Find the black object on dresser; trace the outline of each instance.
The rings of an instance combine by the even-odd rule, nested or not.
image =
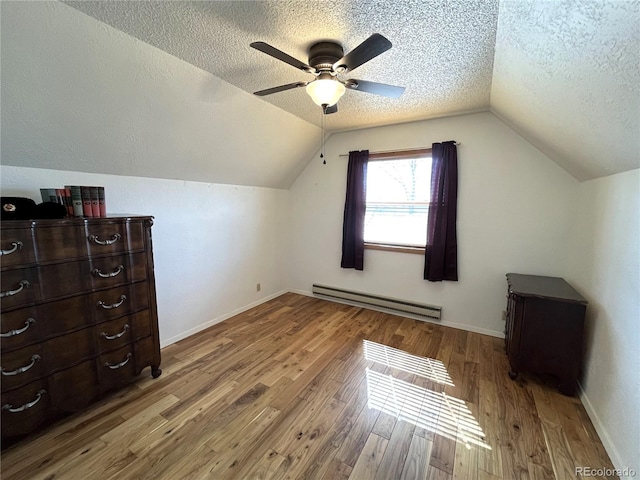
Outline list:
[[[161,373],[151,228],[154,218],[147,216],[114,216],[105,218],[81,219],[6,221],[0,226],[1,272],[0,314],[1,356],[1,434],[3,447],[61,416],[81,409],[110,391],[129,383],[147,366],[151,366],[151,374],[156,379]]]
[[[565,395],[573,395],[582,364],[584,323],[587,301],[562,278],[507,273],[508,291],[507,318],[505,334],[506,349],[510,364],[509,376],[513,379],[522,371],[555,375],[559,380],[558,390]]]

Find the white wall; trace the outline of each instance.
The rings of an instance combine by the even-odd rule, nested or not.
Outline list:
[[[1,2],[2,87],[1,108],[2,164],[39,168],[282,188],[288,187],[317,147],[320,132],[319,128],[165,52],[125,34],[60,2],[6,2]]]
[[[640,475],[640,246],[640,169],[581,183],[576,198],[576,215],[573,227],[567,279],[588,299],[586,339],[586,351],[582,399],[616,468],[633,468]]]
[[[490,112],[333,134],[326,146],[327,166],[315,158],[291,187],[291,226],[293,246],[290,261],[291,288],[298,291],[309,292],[314,282],[443,306],[443,323],[500,336],[504,328],[501,314],[506,305],[506,273],[515,272],[557,276],[563,276],[572,201],[578,185],[577,181],[506,126]],[[459,282],[431,283],[423,280],[424,259],[421,255],[365,250],[364,272],[340,269],[342,224],[346,179],[347,159],[338,155],[354,150],[380,151],[430,146],[435,141],[458,140],[459,177],[458,226]]]
[[[160,336],[163,347],[249,307],[283,292],[287,287],[287,272],[283,263],[288,227],[287,210],[288,194],[287,190],[158,179],[3,166],[0,170],[0,186],[3,196],[26,196],[40,202],[39,188],[73,184],[106,186],[107,213],[134,213],[154,216],[153,239]],[[261,292],[256,292],[256,283],[261,283]]]
[[[40,200],[39,188],[74,184],[105,185],[109,212],[155,215],[154,238],[161,343],[169,343],[286,289],[286,274],[280,262],[288,220],[285,215],[288,191],[221,184],[288,186],[309,157],[308,149],[316,149],[319,129],[187,63],[104,24],[60,2],[1,2],[2,42],[1,153],[2,195],[18,195]],[[287,130],[286,142],[280,135]],[[258,281],[263,289],[256,293]]]

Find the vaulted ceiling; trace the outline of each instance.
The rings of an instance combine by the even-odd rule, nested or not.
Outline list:
[[[250,42],[262,40],[305,62],[311,45],[318,40],[339,41],[348,52],[376,31],[390,39],[394,47],[346,76],[407,87],[401,99],[391,99],[349,90],[339,102],[339,112],[326,117],[329,132],[438,117],[476,111],[491,110],[580,181],[640,167],[640,60],[639,4],[637,0],[546,1],[528,0],[427,1],[313,0],[134,2],[100,1],[65,1],[72,7],[249,92],[312,78],[307,74],[249,47]],[[255,99],[270,103],[306,121],[320,125],[321,113],[302,88]]]
[[[249,47],[250,42],[264,41],[306,63],[310,45],[319,40],[339,41],[348,52],[372,34],[378,32],[390,39],[394,47],[346,76],[407,87],[401,99],[392,99],[349,90],[340,101],[338,114],[326,116],[327,130],[337,131],[490,109],[580,181],[640,167],[640,86],[639,81],[640,23],[638,1],[610,0],[577,1],[495,0],[436,1],[410,0],[384,1],[352,0],[327,1],[269,0],[257,1],[166,2],[68,1],[69,5],[207,71],[248,92],[313,78],[309,75]],[[260,98],[310,122],[320,124],[322,114],[302,88]]]

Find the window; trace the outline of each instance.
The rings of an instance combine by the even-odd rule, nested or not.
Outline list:
[[[375,154],[370,155],[367,172],[366,211],[365,216],[364,239],[366,248],[379,248],[396,250],[400,247],[414,249],[421,252],[426,243],[427,223],[430,194],[431,164],[431,149],[404,152]]]

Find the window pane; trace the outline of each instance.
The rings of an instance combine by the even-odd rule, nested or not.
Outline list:
[[[430,195],[431,157],[416,159],[377,161],[369,162],[367,176],[367,206],[365,218],[365,242],[399,245],[425,245],[428,210]]]

